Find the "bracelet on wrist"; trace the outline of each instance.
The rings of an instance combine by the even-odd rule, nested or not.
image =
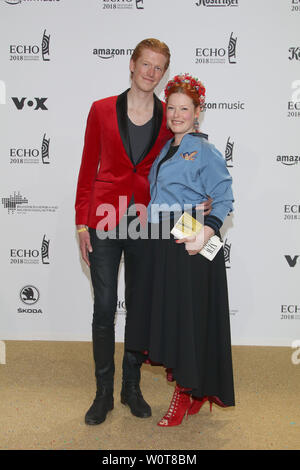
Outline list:
[[[89,230],[85,227],[81,228],[76,231],[79,233],[86,231],[87,231]]]

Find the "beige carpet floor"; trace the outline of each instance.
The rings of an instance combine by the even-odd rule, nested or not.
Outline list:
[[[109,413],[106,421],[99,426],[87,426],[84,422],[84,415],[94,398],[95,386],[91,343],[74,342],[6,341],[6,364],[0,364],[0,449],[37,450],[78,450],[83,449],[100,450],[193,450],[197,449],[216,450],[255,450],[285,450],[300,449],[300,366],[291,362],[292,349],[280,347],[257,347],[233,346],[236,404],[234,408],[223,409],[213,406],[213,412],[209,413],[209,404],[205,404],[199,414],[185,419],[180,426],[166,429],[158,427],[156,423],[167,410],[175,386],[167,382],[163,368],[146,365],[142,366],[142,388],[144,397],[152,406],[152,417],[145,419],[134,418],[126,406],[121,405],[119,398],[121,383],[121,367],[123,344],[117,343],[116,351],[115,409]]]

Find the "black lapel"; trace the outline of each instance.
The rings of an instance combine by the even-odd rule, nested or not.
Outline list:
[[[116,104],[116,108],[117,118],[120,136],[121,137],[126,153],[132,162],[132,155],[129,136],[127,116],[127,96],[129,89],[118,96]]]
[[[144,159],[145,157],[150,151],[154,145],[157,138],[159,134],[162,122],[163,116],[163,107],[161,101],[157,98],[155,94],[154,95],[154,102],[153,121],[151,138],[148,144],[143,153],[140,157],[137,163],[138,163]]]
[[[119,95],[117,99],[116,106],[117,118],[120,136],[121,138],[126,152],[133,164],[130,142],[128,126],[127,113],[127,96],[129,89]],[[153,121],[151,138],[148,144],[143,153],[140,157],[136,164],[143,160],[150,151],[155,143],[160,131],[161,126],[163,117],[163,107],[161,102],[154,93],[154,102]]]

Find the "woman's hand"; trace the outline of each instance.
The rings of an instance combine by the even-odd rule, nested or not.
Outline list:
[[[202,203],[196,206],[196,210],[203,210],[203,215],[209,215],[212,209],[212,205],[213,199],[209,197],[208,198],[208,199]]]
[[[188,252],[189,255],[193,255],[197,254],[201,251],[203,247],[208,241],[215,233],[215,232],[212,228],[208,226],[204,226],[203,228],[196,236],[186,237],[182,239],[178,240],[176,240],[176,243],[180,244],[181,243],[185,243],[185,247]]]
[[[82,258],[88,266],[90,266],[89,255],[93,250],[90,241],[90,237],[89,232],[86,230],[79,233],[78,232],[79,240],[79,244]],[[78,225],[76,230],[80,230],[86,226]]]

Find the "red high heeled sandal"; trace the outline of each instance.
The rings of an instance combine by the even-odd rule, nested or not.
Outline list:
[[[196,398],[192,397],[192,402],[191,406],[188,411],[188,415],[193,415],[198,413],[205,402],[208,401],[208,397],[204,396],[206,397],[200,398]]]
[[[188,411],[191,405],[191,401],[190,394],[186,393],[188,389],[176,385],[172,399],[169,408],[167,412],[164,416],[157,424],[158,426],[165,427],[175,426],[180,425],[185,415]]]
[[[217,396],[205,396],[201,398],[196,398],[192,397],[192,402],[188,412],[189,415],[193,415],[198,413],[203,405],[206,401],[209,401],[210,405],[210,412],[212,412],[212,404],[214,403],[219,406],[224,408],[227,407]]]

